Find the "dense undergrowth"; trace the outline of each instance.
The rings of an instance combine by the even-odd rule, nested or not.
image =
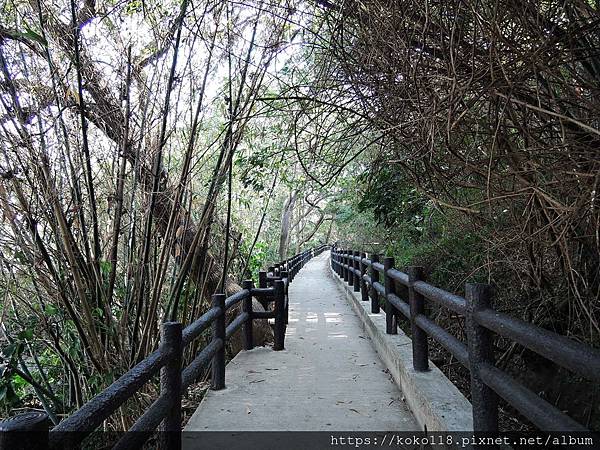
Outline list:
[[[361,249],[365,251],[394,257],[396,267],[423,266],[427,282],[450,292],[464,296],[464,285],[468,282],[488,283],[493,286],[493,306],[498,310],[563,335],[569,335],[570,322],[564,296],[568,294],[569,288],[559,269],[548,275],[551,279],[544,289],[539,289],[527,282],[525,264],[518,265],[495,248],[490,227],[480,226],[456,211],[434,208],[433,203],[402,182],[395,186],[384,186],[379,178],[377,183],[340,191],[336,205],[337,220],[342,238],[338,243],[342,248]],[[600,428],[600,409],[598,403],[598,386],[566,370],[507,339],[497,337],[494,344],[496,364],[546,400],[588,427],[596,430]],[[466,397],[470,399],[470,374],[453,356],[434,340],[430,339],[431,359],[461,391]],[[464,319],[445,309],[428,302],[428,314],[440,325],[462,341],[466,342]],[[501,401],[500,424],[502,430],[535,430],[534,426],[509,405]],[[406,334],[411,335],[409,322],[401,319],[398,324]],[[599,347],[600,343],[594,339],[586,339],[585,344]]]

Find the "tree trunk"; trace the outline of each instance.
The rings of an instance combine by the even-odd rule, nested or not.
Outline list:
[[[290,234],[291,215],[294,208],[297,196],[297,191],[293,191],[285,202],[281,218],[281,229],[279,247],[279,251],[278,255],[280,260],[286,259],[287,247],[289,242]]]

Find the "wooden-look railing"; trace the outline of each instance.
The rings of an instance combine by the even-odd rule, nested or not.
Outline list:
[[[331,254],[331,268],[357,292],[361,292],[362,301],[371,301],[371,313],[380,313],[380,301],[384,308],[386,319],[386,334],[397,334],[398,320],[409,320],[412,338],[413,367],[415,371],[428,371],[428,338],[434,339],[453,355],[464,366],[470,371],[474,431],[498,432],[498,395],[504,399],[540,429],[546,431],[587,431],[586,428],[521,384],[494,365],[493,344],[493,332],[510,339],[538,354],[571,371],[593,381],[600,382],[600,351],[544,329],[494,310],[491,303],[490,286],[483,284],[466,284],[465,297],[452,294],[425,282],[422,267],[408,267],[404,273],[394,267],[394,258],[381,258],[376,254],[367,255],[356,251],[333,248]],[[467,341],[466,345],[437,324],[426,315],[425,304],[428,300],[465,317]]]
[[[203,370],[212,362],[211,389],[217,390],[225,388],[225,343],[238,329],[243,328],[244,350],[252,349],[254,345],[252,324],[255,319],[274,319],[274,350],[283,350],[287,319],[287,288],[302,267],[313,257],[321,253],[328,246],[322,245],[306,251],[271,267],[269,271],[259,272],[259,286],[255,288],[252,280],[244,281],[240,291],[228,297],[223,294],[212,295],[212,307],[199,318],[185,328],[178,322],[162,323],[160,347],[71,415],[49,430],[47,414],[37,411],[22,414],[0,422],[0,450],[25,449],[29,450],[78,448],[80,443],[148,382],[151,378],[160,373],[160,395],[127,432],[123,434],[113,449],[138,449],[159,429],[159,449],[181,449],[181,399],[188,387],[196,381]],[[212,338],[186,367],[182,367],[183,351],[212,325]],[[254,296],[265,306],[274,301],[274,309],[265,311],[253,311],[252,302]],[[241,302],[241,312],[226,326],[226,312]]]

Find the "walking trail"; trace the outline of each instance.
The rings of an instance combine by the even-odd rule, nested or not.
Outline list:
[[[402,400],[402,394],[385,369],[358,320],[329,271],[329,252],[325,252],[309,262],[299,273],[289,287],[289,321],[285,341],[285,350],[277,352],[265,347],[240,352],[228,365],[226,372],[226,388],[218,391],[209,391],[187,424],[185,431],[311,431],[344,430],[348,431],[419,430],[416,422]],[[196,434],[184,432],[184,448],[195,448],[193,444]]]

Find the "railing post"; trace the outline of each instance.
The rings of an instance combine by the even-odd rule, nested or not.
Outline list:
[[[160,386],[161,396],[165,396],[170,400],[170,405],[159,430],[159,434],[161,443],[160,448],[168,450],[177,450],[181,448],[181,410],[182,388],[181,383],[182,345],[182,325],[178,322],[167,322],[162,324],[161,333],[161,346],[166,353],[170,355],[165,366],[161,368],[160,377]]]
[[[332,249],[331,257],[332,261],[332,268],[337,275],[339,276],[339,272],[338,257],[337,249],[333,248],[335,249]]]
[[[296,256],[295,256],[289,259],[287,268],[289,280],[290,284],[293,281],[294,275],[295,260]]]
[[[350,250],[347,252],[348,256],[347,260],[348,270],[348,283],[349,287],[354,285],[355,275],[353,271],[354,267],[354,262],[353,258],[354,254],[354,251]]]
[[[285,302],[284,281],[278,280],[274,282],[273,290],[274,288],[275,310],[275,322],[274,345],[274,350],[279,351],[284,349],[285,329]]]
[[[338,276],[338,278],[340,273],[339,266],[339,260],[338,251],[339,250],[335,249],[332,254],[334,263],[333,266],[335,272]]]
[[[223,313],[213,322],[212,329],[212,339],[222,339],[222,344],[221,349],[215,353],[212,363],[211,389],[218,390],[225,388],[225,349],[226,345],[225,332],[226,331],[225,324],[226,315],[225,308],[225,294],[214,294],[212,297],[212,306],[220,308]]]
[[[360,263],[357,259],[360,255],[359,251],[354,251],[353,254],[354,259],[352,264],[354,269],[353,280],[353,291],[355,292],[359,292],[360,290],[360,275],[356,273],[359,272],[360,267]]]
[[[345,249],[342,253],[342,258],[344,261],[344,280],[346,283],[350,283],[350,260],[348,257],[348,253],[350,253],[346,250]]]
[[[259,271],[258,278],[258,287],[261,288],[266,288],[268,287],[267,282],[267,272],[265,271]],[[268,304],[269,304],[268,300],[261,297],[259,297],[258,300],[265,310],[266,312],[268,309]]]
[[[259,288],[266,288],[267,286],[267,272],[265,271],[259,271],[258,284],[259,282]]]
[[[380,312],[379,295],[377,291],[373,286],[374,283],[380,281],[379,272],[374,268],[374,264],[379,262],[380,259],[378,254],[373,254],[371,257],[371,261],[372,261],[370,274],[371,280],[371,311],[374,315]]]
[[[475,284],[467,283],[465,293],[467,310],[465,319],[468,343],[469,363],[471,378],[471,400],[473,412],[473,424],[475,432],[498,432],[498,398],[495,392],[482,381],[480,374],[480,368],[483,363],[493,364],[494,359],[493,352],[493,339],[491,331],[477,324],[474,318],[474,311],[491,307],[490,286],[485,284]]]
[[[394,257],[386,257],[384,260],[384,282],[386,298],[385,301],[386,329],[386,334],[397,334],[397,325],[396,310],[394,306],[390,303],[387,297],[392,293],[395,293],[395,287],[394,280],[388,275],[387,271],[394,267]]]
[[[368,301],[369,299],[368,291],[366,282],[363,277],[367,274],[366,273],[367,265],[362,261],[366,258],[366,254],[362,251],[360,254],[361,261],[360,262],[360,282],[361,300],[364,301]]]
[[[271,276],[275,276],[275,267],[273,266],[269,266],[268,269],[268,273],[271,273]],[[267,287],[273,286],[273,281],[268,280],[267,283]]]
[[[349,286],[353,279],[352,277],[352,273],[350,270],[351,261],[350,256],[352,252],[350,250],[346,250],[345,252],[344,250],[344,257],[346,266],[346,277],[347,279],[345,280]]]
[[[408,289],[409,293],[410,318],[412,337],[413,369],[417,371],[425,371],[429,370],[428,361],[428,340],[427,335],[416,323],[416,317],[420,314],[425,315],[425,302],[423,296],[414,290],[414,283],[423,279],[423,267],[417,266],[412,266],[407,268],[407,272],[409,279],[409,285]]]
[[[242,284],[243,289],[250,291],[248,295],[243,301],[243,312],[248,313],[248,318],[244,324],[244,350],[250,350],[254,348],[253,341],[253,308],[252,295],[251,291],[253,287],[253,280],[245,280]]]
[[[39,411],[31,411],[0,421],[0,450],[47,450],[49,441],[49,419],[46,413]]]
[[[288,324],[289,316],[289,297],[288,293],[289,287],[289,276],[288,272],[284,271],[282,273],[281,271],[281,276],[282,280],[287,277],[287,283],[284,283],[285,304],[284,313],[284,322],[286,326]]]

